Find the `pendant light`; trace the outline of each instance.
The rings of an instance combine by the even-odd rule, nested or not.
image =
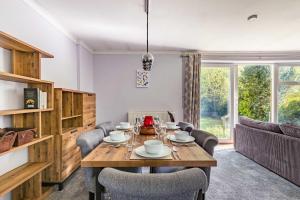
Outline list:
[[[146,43],[147,47],[147,53],[142,56],[143,69],[146,71],[151,71],[151,69],[154,59],[153,55],[150,53],[149,52],[148,38],[149,32],[149,2],[151,0],[145,0],[145,10],[147,17],[147,39]]]

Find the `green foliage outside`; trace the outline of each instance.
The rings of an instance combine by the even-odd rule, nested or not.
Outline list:
[[[200,108],[201,106],[200,128],[213,134],[221,138],[227,138],[230,136],[229,123],[228,117],[225,116],[228,114],[229,83],[230,85],[229,78],[229,72],[230,72],[228,68],[220,67],[215,67],[211,68],[203,67],[201,70],[201,88],[200,92],[201,98],[201,103]]]
[[[271,77],[270,66],[256,65],[250,65],[244,66],[239,68],[238,87],[239,99],[238,108],[239,116],[246,116],[250,118],[265,121],[269,121],[269,115],[271,107],[270,103],[271,101]]]
[[[300,86],[298,85],[288,85],[282,84],[280,88],[279,110],[278,115],[278,121],[281,123],[291,123],[300,125]],[[281,66],[279,75],[280,77],[280,81],[299,81],[300,79],[300,68],[298,67],[282,67]]]

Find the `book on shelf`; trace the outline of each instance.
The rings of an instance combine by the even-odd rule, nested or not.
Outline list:
[[[38,88],[24,88],[24,108],[27,109],[46,109],[47,107],[47,92],[44,92]]]

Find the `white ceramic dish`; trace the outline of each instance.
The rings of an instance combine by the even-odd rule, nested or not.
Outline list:
[[[183,140],[183,141],[187,139],[189,135],[190,134],[186,131],[179,130],[174,132],[176,133],[174,134],[176,139],[179,140]]]
[[[168,135],[167,138],[171,141],[181,143],[187,143],[192,142],[196,139],[194,137],[190,136],[187,137],[186,140],[181,140],[175,139],[177,138],[173,135]]]
[[[118,130],[128,130],[133,128],[133,125],[132,125],[128,128],[123,128],[119,125],[117,125],[116,128]]]
[[[176,130],[180,129],[180,127],[176,125],[177,126],[172,127],[168,127],[167,125],[167,129],[172,130]]]
[[[130,136],[126,135],[125,136],[123,140],[115,141],[116,140],[111,140],[110,136],[105,137],[104,136],[103,141],[108,143],[115,144],[123,143],[129,140],[130,138]]]
[[[111,131],[109,134],[111,140],[114,141],[118,141],[126,139],[125,138],[124,132],[122,131]]]
[[[124,129],[126,129],[130,128],[130,123],[128,122],[120,122],[120,125],[119,126]]]
[[[137,155],[147,158],[161,158],[167,156],[169,156],[171,153],[171,149],[169,147],[165,146],[163,146],[162,151],[158,154],[150,154],[145,151],[145,147],[143,146],[141,146],[139,147],[134,150]]]
[[[158,140],[148,140],[144,142],[144,147],[146,152],[150,154],[160,154],[158,153],[162,152],[163,148],[164,145],[163,145],[162,141]]]

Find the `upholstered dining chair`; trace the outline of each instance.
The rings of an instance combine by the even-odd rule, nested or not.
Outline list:
[[[218,138],[215,136],[209,133],[202,130],[199,130],[193,129],[191,133],[191,137],[192,135],[195,139],[195,142],[200,146],[208,153],[212,156],[213,156],[215,147],[218,143]],[[186,168],[184,167],[156,167],[151,169],[151,171],[154,173],[169,173],[182,170]],[[210,175],[211,169],[210,167],[203,167],[205,168],[201,168],[205,173],[206,174],[208,183],[207,186],[209,186],[210,179]],[[205,195],[203,192],[203,200]]]
[[[192,133],[190,132],[194,129],[194,125],[190,123],[186,122],[178,122],[178,126],[179,126],[181,130],[186,131],[190,133]]]
[[[99,125],[98,125],[97,129],[81,134],[77,139],[77,145],[80,147],[82,159],[86,156],[103,141],[103,139],[107,133],[108,135],[111,130],[112,126],[113,127],[111,122],[106,122]],[[96,189],[95,187],[97,172],[101,170],[102,169],[84,168],[83,168],[85,176],[85,183],[86,187],[89,192],[89,198],[90,200],[94,200],[95,199],[95,195]],[[118,168],[121,170],[137,173],[141,173],[141,168]]]
[[[103,186],[111,199],[124,200],[171,200],[193,200],[202,198],[202,196],[197,194],[202,192],[202,190],[206,190],[207,186],[207,179],[205,174],[202,169],[196,168],[188,169],[177,172],[164,174],[137,174],[125,172],[110,168],[104,168],[100,173],[98,179],[99,183]]]
[[[102,123],[101,123],[96,126],[96,129],[101,129],[104,133],[104,135],[105,137],[109,135],[109,132],[113,131],[114,129],[115,131],[115,127],[114,127],[112,122],[111,121],[107,121]]]

